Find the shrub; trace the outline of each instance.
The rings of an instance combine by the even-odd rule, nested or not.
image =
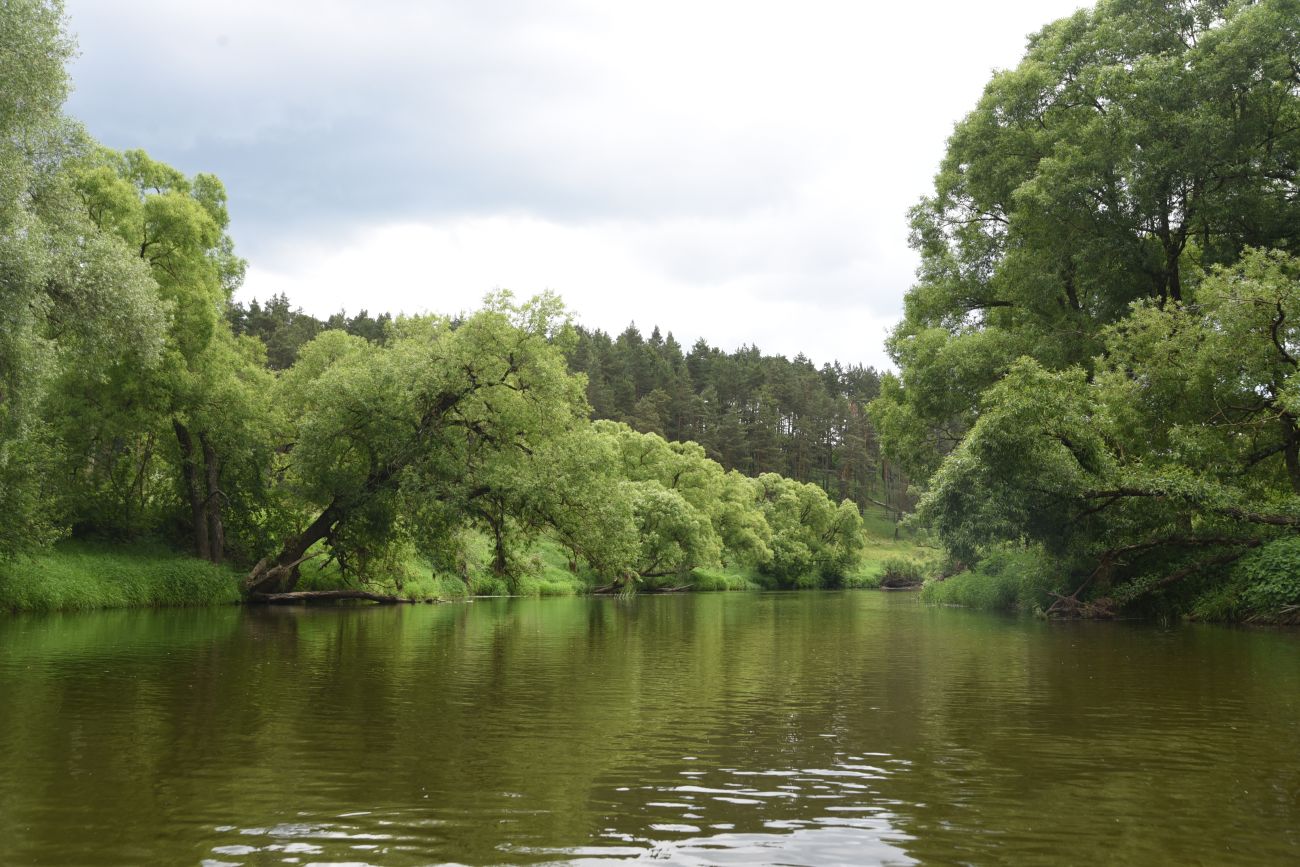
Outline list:
[[[886,588],[920,587],[924,579],[922,568],[920,564],[907,558],[894,556],[885,560],[881,573],[880,586]]]
[[[1198,598],[1192,608],[1192,615],[1200,619],[1213,620],[1245,620],[1275,622],[1300,622],[1300,537],[1287,537],[1270,542],[1240,559],[1228,573],[1226,582],[1222,581],[1211,587]]]
[[[1057,586],[1060,572],[1055,561],[1039,549],[1007,546],[991,549],[985,553],[975,568],[943,580],[933,580],[924,584],[921,595],[924,601],[982,609],[1027,610],[1045,606],[1050,597],[1047,591]]]

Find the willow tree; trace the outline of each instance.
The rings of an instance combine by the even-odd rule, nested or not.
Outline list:
[[[1102,336],[1108,352],[1090,379],[1081,368],[1052,372],[1028,357],[1016,362],[1007,376],[985,394],[982,412],[966,438],[939,470],[920,508],[959,558],[974,559],[982,548],[1010,540],[1032,544],[1057,564],[1060,579],[1053,611],[1106,614],[1156,594],[1188,596],[1184,586],[1210,591],[1233,580],[1225,568],[1253,550],[1300,534],[1300,450],[1294,421],[1300,409],[1300,262],[1284,254],[1255,251],[1233,267],[1216,270],[1198,285],[1194,305],[1144,304]],[[1300,604],[1300,585],[1293,556],[1276,595],[1280,606]]]
[[[993,77],[975,109],[955,127],[932,194],[912,212],[912,244],[922,256],[918,282],[907,295],[905,316],[888,343],[901,374],[885,383],[873,409],[885,449],[918,480],[927,477],[974,423],[982,394],[1025,355],[1052,371],[1078,365],[1088,371],[1103,348],[1103,329],[1126,316],[1135,300],[1175,305],[1190,299],[1204,269],[1234,262],[1246,247],[1300,247],[1300,85],[1300,4],[1293,0],[1234,2],[1219,0],[1103,0],[1034,34],[1022,63]]]
[[[304,558],[320,553],[337,559],[348,572],[361,573],[395,543],[406,540],[426,545],[470,518],[473,503],[507,481],[509,474],[491,470],[493,464],[509,465],[586,418],[581,379],[569,375],[555,337],[567,327],[558,301],[547,295],[521,305],[505,294],[490,298],[484,309],[461,322],[440,318],[406,319],[394,324],[391,338],[382,347],[336,332],[327,332],[305,347],[274,396],[293,417],[283,472],[285,486],[300,504],[300,525],[250,571],[243,586],[253,599],[294,590]]]
[[[0,11],[0,155],[0,557],[52,539],[67,527],[57,469],[68,450],[49,423],[52,380],[69,361],[105,366],[127,358],[140,367],[154,363],[160,347],[163,322],[157,303],[156,287],[149,272],[118,240],[87,219],[71,186],[72,167],[92,145],[82,131],[60,114],[68,85],[64,66],[73,49],[65,33],[61,3],[36,0],[13,0]]]
[[[847,499],[836,505],[821,487],[768,473],[759,476],[760,499],[766,524],[771,528],[770,556],[759,564],[761,571],[775,578],[781,586],[790,587],[841,583],[847,571],[858,563],[864,543],[862,517],[856,505]]]
[[[258,471],[227,467],[256,452],[255,461],[265,464],[270,454],[252,438],[253,432],[270,433],[259,398],[270,382],[253,339],[235,339],[222,312],[242,279],[245,265],[233,252],[224,186],[208,173],[190,177],[136,149],[120,153],[95,147],[76,166],[73,183],[86,217],[102,233],[114,236],[149,270],[167,326],[163,353],[157,365],[74,366],[64,384],[81,416],[66,434],[80,444],[88,459],[77,475],[85,502],[100,505],[92,523],[112,527],[131,514],[153,465],[164,454],[188,509],[191,534],[196,555],[220,563],[226,549],[226,503],[237,499],[235,477],[257,480]],[[257,509],[258,503],[240,502],[247,509]]]

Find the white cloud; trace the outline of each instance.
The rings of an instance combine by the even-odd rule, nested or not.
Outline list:
[[[880,365],[886,363],[881,345],[890,318],[850,300],[827,307],[825,300],[774,289],[772,271],[739,272],[702,283],[685,279],[661,264],[672,257],[657,255],[681,238],[681,226],[670,224],[657,231],[635,224],[613,222],[575,227],[522,215],[456,219],[438,223],[402,223],[369,228],[337,246],[303,244],[281,259],[277,269],[251,264],[243,295],[264,298],[283,291],[313,314],[324,316],[343,308],[355,313],[358,309],[448,313],[475,309],[485,293],[505,287],[524,297],[546,290],[558,291],[583,325],[616,333],[633,321],[646,333],[657,324],[688,346],[701,336],[715,345],[734,347],[753,343],[767,352],[793,356],[801,351],[819,363],[836,359]]]
[[[230,187],[235,240],[252,265],[244,297],[282,291],[310,310],[464,308],[493,286],[558,289],[589,324],[618,331],[631,319],[730,347],[751,340],[766,350],[881,364],[885,324],[897,317],[916,262],[906,245],[906,211],[928,189],[953,123],[973,106],[992,68],[1016,64],[1028,33],[1077,7],[1077,0],[1017,0],[997,5],[931,0],[908,3],[628,0],[421,2],[414,0],[227,0],[208,2],[69,0],[69,15],[83,47],[71,109],[112,146],[142,148],[189,171],[216,171]]]

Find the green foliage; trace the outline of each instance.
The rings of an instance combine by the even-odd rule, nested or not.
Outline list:
[[[1234,569],[1246,585],[1241,597],[1244,607],[1253,615],[1274,619],[1289,615],[1294,616],[1300,603],[1300,540],[1294,537],[1278,540],[1267,545],[1240,561]]]
[[[760,571],[774,578],[780,587],[814,587],[826,583],[834,587],[856,566],[863,547],[862,519],[855,505],[846,500],[836,507],[819,486],[801,483],[772,474],[763,474],[759,479],[763,515],[772,533],[771,556],[759,563]]]
[[[500,292],[467,317],[307,316],[281,296],[246,306],[231,301],[246,269],[230,239],[226,190],[214,175],[186,174],[139,151],[102,148],[59,114],[67,86],[64,64],[72,51],[58,2],[15,0],[0,19],[0,273],[7,296],[0,308],[0,561],[64,536],[112,541],[182,539],[202,559],[254,564],[243,589],[251,594],[305,587],[376,585],[398,593],[568,593],[605,583],[816,586],[854,581],[863,543],[858,507],[874,493],[898,504],[906,481],[875,459],[875,440],[861,407],[877,390],[875,371],[763,356],[751,347],[729,355],[700,343],[689,353],[656,329],[645,339],[632,327],[617,338],[575,330],[558,299],[548,294],[522,303]],[[68,582],[69,600],[173,601],[198,593],[188,584],[117,582],[127,589],[98,589],[56,569]],[[751,471],[778,468],[816,485],[767,474],[758,482],[717,461]],[[23,590],[24,605],[45,605],[39,592]],[[632,421],[589,423],[595,413]]]
[[[13,559],[0,565],[0,611],[45,611],[138,606],[181,606],[232,603],[239,599],[238,580],[233,570],[201,561],[154,543],[137,543],[129,547],[68,541],[46,551]]]
[[[106,365],[123,356],[148,364],[159,349],[161,325],[155,287],[148,273],[114,238],[87,220],[71,185],[72,167],[88,146],[83,133],[58,114],[68,86],[63,67],[73,48],[63,29],[62,3],[14,0],[0,19],[0,158],[0,282],[5,294],[0,309],[0,560],[21,550],[38,548],[67,530],[61,489],[53,483],[66,448],[51,423],[51,382],[67,360]]]
[[[753,346],[726,353],[700,340],[686,352],[669,333],[665,338],[656,327],[647,340],[635,326],[630,326],[615,338],[603,332],[579,330],[569,361],[571,369],[586,374],[593,417],[626,422],[638,432],[659,434],[669,441],[694,441],[725,468],[754,476],[769,471],[821,486],[836,498],[850,498],[865,509],[875,498],[902,509],[908,504],[905,481],[895,478],[880,461],[875,433],[863,409],[878,391],[879,375],[873,369],[834,363],[817,368],[802,354],[793,359],[764,355]]]
[[[727,354],[700,341],[686,353],[670,334],[662,337],[656,328],[648,340],[632,325],[615,338],[601,332],[575,328],[566,355],[570,370],[587,376],[586,390],[593,418],[627,422],[637,432],[657,434],[670,441],[694,441],[725,468],[751,473],[775,472],[820,485],[836,497],[852,499],[864,509],[881,500],[896,512],[910,505],[905,478],[880,460],[875,433],[863,409],[878,391],[879,375],[872,369],[835,363],[816,368],[805,357],[764,356],[751,346]],[[279,370],[292,366],[304,346],[324,330],[339,330],[381,344],[391,328],[391,317],[339,313],[321,321],[293,307],[282,294],[264,302],[231,303],[226,314],[235,333],[255,336],[265,344],[269,367]]]
[[[322,321],[303,312],[301,308],[292,308],[287,295],[274,295],[262,305],[255,298],[247,304],[232,301],[227,307],[226,315],[233,332],[238,335],[248,335],[260,340],[265,347],[268,366],[274,370],[286,370],[295,363],[303,347],[324,330],[337,330],[373,343],[384,343],[393,318],[387,313],[374,318],[364,309],[352,317],[341,311]]]
[[[450,601],[475,596],[566,596],[588,592],[593,585],[591,576],[570,572],[563,549],[552,541],[543,539],[520,553],[519,573],[508,577],[492,574],[492,540],[481,532],[469,530],[461,534],[462,560],[450,571],[428,560],[411,545],[393,545],[383,567],[366,576],[347,573],[336,562],[317,557],[302,564],[298,590],[328,590],[361,588],[374,592],[417,601]]]
[[[1270,542],[1242,558],[1231,569],[1226,581],[1214,583],[1200,594],[1192,608],[1193,615],[1202,619],[1219,620],[1246,620],[1260,622],[1300,623],[1300,538],[1288,537]]]
[[[1136,305],[1129,319],[1103,332],[1107,353],[1091,382],[1079,368],[1053,373],[1027,357],[1014,364],[1006,377],[985,392],[978,420],[936,474],[920,509],[959,559],[974,561],[982,548],[1007,539],[1028,539],[1061,561],[1094,560],[1076,580],[1095,569],[1094,593],[1114,590],[1115,601],[1128,604],[1148,595],[1173,593],[1172,584],[1224,563],[1268,527],[1300,527],[1296,484],[1300,480],[1299,443],[1290,402],[1297,369],[1286,348],[1300,337],[1292,318],[1300,315],[1300,268],[1286,255],[1251,251],[1233,268],[1217,270],[1200,283],[1195,306]],[[1223,376],[1224,358],[1234,358],[1234,377]]]
[[[929,580],[922,587],[921,598],[927,602],[988,610],[1017,610],[1028,611],[1045,608],[1050,597],[1047,591],[1060,582],[1052,563],[1040,550],[1009,547],[1001,547],[986,552],[977,568],[940,580]]]
[[[162,324],[164,340],[156,358],[144,358],[129,348],[111,360],[82,355],[70,357],[57,378],[57,435],[67,447],[65,504],[77,532],[122,539],[167,527],[194,545],[199,555],[219,562],[227,552],[247,558],[284,524],[283,510],[268,491],[267,474],[273,452],[274,410],[264,400],[272,385],[260,343],[234,337],[220,313],[245,271],[229,237],[225,190],[217,178],[200,173],[191,178],[135,149],[120,153],[92,146],[69,166],[69,181],[84,218],[145,272],[152,288],[151,308]]]
[[[1002,573],[989,574],[981,572],[967,572],[948,578],[941,582],[927,582],[922,586],[921,597],[924,602],[986,610],[1013,610],[1020,607],[1020,585],[1015,576]]]
[[[922,258],[919,283],[907,295],[905,316],[888,345],[901,369],[902,389],[884,389],[874,410],[887,448],[919,476],[933,470],[973,423],[980,395],[1025,354],[1052,371],[1075,365],[1089,368],[1102,347],[1102,329],[1126,316],[1133,301],[1178,302],[1190,299],[1204,269],[1233,261],[1249,246],[1294,248],[1300,237],[1300,217],[1289,194],[1300,166],[1300,97],[1293,88],[1300,20],[1293,2],[1234,4],[1196,0],[1158,6],[1125,0],[1105,0],[1036,33],[1020,66],[993,76],[975,110],[956,127],[931,195],[914,209],[912,242]]]
[[[883,586],[897,587],[918,586],[924,581],[923,567],[916,561],[901,557],[891,557],[885,561],[882,567],[880,578]]]
[[[716,569],[698,568],[692,571],[689,582],[693,590],[702,592],[741,591],[764,589],[772,589],[769,582],[762,576],[748,569]]]
[[[289,537],[280,559],[288,573],[274,580],[292,582],[293,563],[308,546],[322,541],[345,570],[364,577],[386,562],[392,546],[411,543],[428,556],[443,560],[455,557],[451,541],[467,520],[488,526],[505,545],[505,534],[521,528],[529,491],[536,489],[536,456],[547,442],[573,429],[583,412],[580,381],[568,375],[555,342],[564,326],[563,311],[546,295],[521,305],[504,293],[489,299],[484,309],[461,323],[429,317],[398,320],[389,341],[380,346],[337,332],[325,332],[303,350],[296,365],[280,379],[275,401],[297,411],[287,438],[295,444],[284,469],[284,486],[300,500],[304,525],[312,524],[312,538]],[[496,574],[508,573],[507,552],[502,547]]]
[[[671,576],[683,581],[694,568],[720,566],[724,558],[735,563],[751,563],[768,555],[766,540],[769,530],[757,508],[753,489],[747,479],[725,472],[694,443],[670,443],[655,434],[643,434],[614,422],[597,422],[557,441],[543,457],[545,488],[536,498],[536,509],[576,560],[580,559],[609,580],[626,582]]]
[[[1079,510],[1076,499],[1088,490],[1104,490],[1114,469],[1096,422],[1097,406],[1081,370],[1051,373],[1026,357],[986,393],[978,421],[937,472],[919,508],[920,517],[935,528],[956,557],[972,561],[983,546],[1024,536],[1059,548],[1090,527],[1073,517]]]
[[[1291,2],[1229,4],[1200,0],[1154,6],[1125,0],[1105,0],[1037,33],[1018,68],[994,76],[976,110],[957,126],[931,196],[913,211],[913,243],[923,257],[921,271],[888,347],[901,368],[872,405],[885,449],[928,487],[918,509],[956,558],[973,564],[997,546],[1026,544],[1054,565],[1053,588],[1100,611],[1184,604],[1190,592],[1270,533],[1300,529],[1300,435],[1294,398],[1298,343],[1300,215],[1289,192],[1300,179],[1300,97],[1293,84],[1300,58],[1300,10]],[[1078,611],[1067,599],[1056,610]]]

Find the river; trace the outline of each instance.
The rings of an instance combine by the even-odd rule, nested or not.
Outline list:
[[[393,608],[127,611],[0,618],[0,863],[56,865],[491,864],[664,862],[682,864],[1300,863],[1300,636],[1297,632],[1121,623],[1054,623],[924,606],[911,593],[708,594],[634,598],[508,599]]]

